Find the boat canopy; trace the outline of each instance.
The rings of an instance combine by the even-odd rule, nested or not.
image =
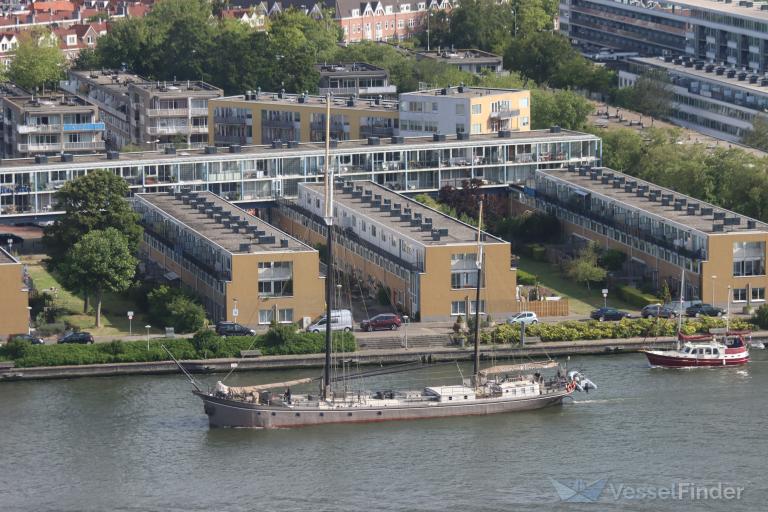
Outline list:
[[[314,378],[304,378],[295,380],[273,383],[268,383],[250,386],[225,386],[219,382],[217,385],[217,391],[221,391],[225,393],[234,394],[245,394],[264,391],[266,390],[278,388],[288,388],[288,387],[312,382]]]
[[[523,371],[528,371],[552,368],[559,366],[559,364],[555,361],[543,361],[539,362],[534,362],[506,365],[500,365],[487,368],[480,371],[480,374],[485,375]]]

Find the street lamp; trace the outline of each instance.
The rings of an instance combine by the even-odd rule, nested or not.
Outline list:
[[[607,307],[607,303],[608,289],[606,288],[604,289],[602,289],[602,293],[604,300],[604,307]]]
[[[157,145],[160,141],[160,139],[154,139],[156,140],[146,141],[146,144],[153,144],[154,146],[154,151],[157,151]]]
[[[407,350],[408,348],[408,344],[407,329],[409,321],[409,316],[405,315],[403,315],[404,328],[405,340],[405,349]]]
[[[716,305],[715,304],[715,281],[717,277],[716,275],[712,275],[711,277],[712,281],[712,306]]]
[[[146,325],[145,326],[146,331],[147,347],[147,351],[149,351],[150,330],[151,326],[151,325],[148,324]]]
[[[127,315],[129,322],[129,336],[132,336],[132,321],[134,314],[134,312],[133,311],[129,311],[128,310]]]
[[[431,18],[433,14],[430,9],[427,15],[427,50],[429,53],[430,49],[430,18]]]
[[[237,322],[237,318],[239,314],[238,303],[238,299],[234,298],[233,301],[233,307],[232,312],[233,320],[236,324]]]
[[[514,18],[514,29],[513,34],[515,39],[516,39],[517,33],[517,22],[516,11],[515,9],[511,9],[511,12]]]

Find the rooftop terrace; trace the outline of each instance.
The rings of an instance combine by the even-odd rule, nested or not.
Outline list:
[[[419,57],[428,58],[451,64],[474,63],[490,63],[501,62],[502,57],[498,55],[480,50],[474,49],[444,49],[433,51],[422,51],[417,54]]]
[[[292,94],[281,92],[248,91],[243,95],[218,98],[217,101],[244,102],[269,105],[297,105],[326,108],[326,96],[303,94]],[[334,110],[338,109],[367,110],[380,112],[385,111],[399,111],[399,104],[396,100],[352,99],[345,97],[332,97],[332,106]]]
[[[765,223],[657,185],[607,168],[570,167],[566,169],[537,170],[537,174],[544,175],[578,187],[583,190],[627,206],[708,234],[713,234],[737,231],[767,232],[768,227]]]
[[[495,88],[475,87],[460,86],[456,87],[439,88],[405,93],[400,94],[402,101],[411,97],[430,96],[446,96],[467,98],[471,98],[500,95],[524,91],[521,89],[507,89]]]
[[[477,229],[471,226],[380,185],[367,181],[354,181],[334,188],[334,202],[351,209],[360,215],[378,223],[424,245],[433,246],[456,244],[475,244]],[[317,194],[324,194],[324,185],[320,183],[304,183],[300,185]],[[507,243],[503,241],[484,232],[484,243]]]
[[[313,251],[313,249],[261,219],[254,216],[210,192],[176,193],[165,193],[137,194],[138,198],[147,202],[196,232],[206,239],[234,254]]]
[[[6,250],[1,247],[0,248],[0,264],[12,264],[19,263],[19,262],[16,258],[9,254]]]
[[[40,112],[63,111],[76,110],[80,111],[85,110],[96,110],[96,106],[74,95],[65,93],[59,94],[52,94],[44,96],[6,96],[5,99],[8,103],[15,105],[18,109],[30,112]]]

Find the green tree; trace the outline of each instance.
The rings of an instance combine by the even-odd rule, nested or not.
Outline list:
[[[761,329],[768,329],[768,305],[763,304],[756,311],[752,322],[756,323]]]
[[[570,263],[567,268],[566,274],[576,282],[583,283],[590,289],[590,283],[603,281],[607,275],[607,271],[598,264],[598,251],[594,244],[590,243],[585,248],[580,251],[579,256]]]
[[[18,37],[19,41],[14,57],[8,69],[7,78],[19,86],[32,91],[47,88],[54,88],[58,86],[58,82],[64,75],[66,60],[58,45],[58,40],[49,30],[41,29],[35,29],[29,32],[21,32]]]
[[[151,320],[157,324],[166,327],[173,327],[175,331],[181,333],[197,331],[203,327],[206,321],[205,310],[195,299],[180,289],[161,285],[150,292],[147,297]]]
[[[93,295],[96,300],[96,327],[101,327],[101,308],[104,291],[119,293],[126,290],[131,284],[138,263],[126,237],[116,229],[111,227],[103,230],[94,230],[84,235],[69,251],[61,269],[67,283],[78,283],[77,287],[88,295]]]
[[[100,68],[100,61],[95,49],[89,48],[83,48],[79,53],[72,66],[75,70],[92,70]]]
[[[644,151],[643,135],[637,131],[629,128],[606,129],[595,130],[596,135],[600,136],[603,141],[603,162],[605,166],[622,172],[634,173],[642,158]]]
[[[553,91],[534,88],[531,92],[531,106],[532,128],[537,129],[542,129],[557,125],[567,129],[576,130],[582,129],[586,123],[588,115],[592,112],[593,106],[586,98],[570,91]]]
[[[651,70],[639,76],[631,88],[630,88],[617,98],[620,105],[656,118],[665,118],[669,113],[674,95],[673,87],[666,71],[660,70]]]
[[[138,215],[132,209],[126,199],[129,189],[126,181],[112,172],[104,170],[97,170],[66,183],[55,195],[56,207],[64,212],[53,225],[45,228],[43,242],[54,268],[64,260],[72,247],[85,235],[94,230],[103,230],[112,227],[124,235],[131,253],[135,253],[142,236],[142,229],[138,223]]]
[[[747,145],[766,151],[768,151],[768,116],[764,114],[759,114],[754,117],[752,125],[752,129],[747,131],[744,136],[742,142]]]
[[[518,71],[525,81],[531,80],[540,85],[549,83],[563,65],[570,60],[581,58],[579,54],[572,48],[568,39],[559,33],[542,32],[532,34],[516,41],[509,47],[504,55],[505,67]],[[562,77],[557,80],[559,87],[565,81]]]

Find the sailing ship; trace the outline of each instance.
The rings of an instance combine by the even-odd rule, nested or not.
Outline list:
[[[192,381],[196,389],[192,392],[203,401],[205,413],[212,427],[285,428],[326,424],[351,423],[493,414],[536,409],[559,404],[576,390],[595,388],[594,384],[576,371],[567,372],[557,362],[550,360],[501,365],[480,370],[479,337],[479,306],[475,312],[473,375],[458,385],[427,386],[419,390],[401,391],[385,390],[361,391],[333,390],[333,383],[341,380],[332,375],[331,353],[332,349],[331,322],[326,322],[325,341],[325,361],[322,377],[315,379],[309,378],[251,386],[227,386],[219,381],[213,389],[204,391]],[[325,195],[324,221],[327,227],[328,270],[326,280],[326,319],[331,317],[334,285],[333,258],[333,178],[329,152],[330,98],[326,98]],[[482,218],[482,202],[480,202],[480,220],[477,231],[477,294],[478,304],[483,271]],[[318,394],[291,395],[290,387],[315,382],[321,383]],[[347,379],[404,371],[398,367],[389,370],[382,369],[341,377]],[[541,372],[556,369],[558,374],[547,379]]]
[[[729,331],[730,307],[730,289],[729,287],[728,308],[726,315],[726,327],[723,331],[722,337],[718,339],[717,334],[687,335],[682,334],[682,314],[678,315],[678,331],[676,347],[672,350],[643,350],[651,366],[657,367],[674,368],[712,367],[739,366],[749,362],[750,358],[746,340],[750,332],[744,331]],[[683,269],[681,282],[680,305],[680,311],[683,311],[685,273]]]

